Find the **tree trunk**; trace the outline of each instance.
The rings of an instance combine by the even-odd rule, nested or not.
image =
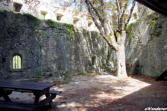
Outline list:
[[[119,38],[121,39],[119,40],[118,41],[119,46],[117,51],[116,52],[117,66],[117,75],[119,78],[123,78],[127,77],[126,64],[125,49],[125,44],[124,46],[126,36],[126,32],[122,32],[122,33]]]

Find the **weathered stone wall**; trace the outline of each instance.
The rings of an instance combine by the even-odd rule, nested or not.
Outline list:
[[[0,15],[0,32],[1,30],[0,39],[0,74],[2,78],[5,77],[13,76],[13,77],[18,75],[23,76],[28,76],[35,73],[38,73],[39,71],[40,49],[38,40],[38,36],[37,33],[33,30],[35,30],[33,25],[30,23],[26,17],[22,17],[22,15],[5,12],[1,12]],[[13,70],[12,65],[12,59],[15,54],[19,54],[22,58],[22,69],[17,71]]]
[[[106,61],[106,59],[108,47],[104,40],[95,32],[89,32],[85,30],[79,30],[75,29],[75,33],[74,37],[70,37],[70,39],[68,34],[66,34],[66,29],[64,28],[58,27],[57,29],[55,28],[50,28],[46,26],[47,27],[43,27],[42,44],[42,71],[46,73],[44,74],[49,74],[51,71],[53,75],[55,73],[60,73],[61,71],[70,72],[82,72],[89,71],[94,67],[97,68],[101,68]],[[92,65],[92,58],[96,57],[95,65],[93,66]]]
[[[27,0],[1,0],[0,3],[0,9],[1,11],[4,10],[15,12],[14,2],[21,5],[21,9],[20,9],[19,13],[28,13],[40,19],[50,19],[60,23],[65,23],[72,24],[76,27],[81,28],[81,27],[87,30],[92,31],[98,31],[89,14],[87,14],[78,10],[73,10],[67,7],[58,6],[55,4],[58,4],[53,1],[55,0],[42,0],[27,2]],[[42,12],[46,13],[45,14],[45,17],[43,18]],[[60,16],[60,19],[57,18]],[[74,22],[75,21],[77,22]]]
[[[157,76],[165,70],[167,69],[167,38],[166,40],[167,32],[167,18],[163,16],[149,10],[148,8],[142,7],[140,18],[137,22],[133,24],[134,28],[133,32],[134,36],[134,38],[130,39],[128,36],[127,40],[128,38],[126,45],[127,68],[129,72],[129,73],[138,74],[144,74],[153,76]]]
[[[98,70],[106,60],[108,47],[104,40],[95,32],[91,32],[81,29],[79,30],[72,27],[72,25],[55,23],[48,25],[49,22],[41,21],[29,15],[15,14],[11,12],[0,12],[0,32],[1,30],[0,39],[0,74],[1,78],[16,77],[31,77],[36,74],[41,74],[45,76],[53,75],[57,76],[61,72],[80,72],[91,71],[93,67],[94,69]],[[12,58],[14,54],[19,54],[22,59],[22,69],[17,71],[12,69]],[[94,65],[92,63],[93,58],[96,58]]]

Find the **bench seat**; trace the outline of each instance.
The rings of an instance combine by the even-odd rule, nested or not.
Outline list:
[[[37,109],[37,105],[29,104],[17,103],[2,101],[0,101],[0,108],[9,109],[14,109],[19,110],[23,111],[21,110],[28,111],[35,111],[33,110]]]
[[[60,95],[62,92],[63,91],[51,90],[48,92],[52,95]]]

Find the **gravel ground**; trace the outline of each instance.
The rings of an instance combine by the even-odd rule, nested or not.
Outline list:
[[[63,84],[63,85],[60,84],[52,88],[54,89],[63,91],[63,93],[55,99],[54,98],[53,108],[48,111],[142,111],[146,108],[150,107],[155,108],[167,108],[167,83],[166,81],[158,82],[155,81],[155,78],[153,78],[145,76],[132,76],[122,80],[115,77],[111,75],[105,74],[107,75],[97,75],[89,74],[91,75],[81,76],[74,76],[71,82],[67,84]],[[34,99],[34,98],[33,94],[29,93],[24,93],[14,92],[9,96],[11,97],[13,101],[32,103]],[[53,81],[53,78],[49,78],[51,79],[46,81]],[[40,98],[43,99],[44,97]]]

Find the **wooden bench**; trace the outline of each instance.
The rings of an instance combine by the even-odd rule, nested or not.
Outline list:
[[[63,92],[62,91],[52,90],[51,90],[48,92],[52,95],[56,95],[54,96],[59,95]]]
[[[0,81],[0,97],[1,95],[4,99],[4,101],[0,101],[0,108],[5,109],[12,109],[24,111],[31,111],[39,109],[45,109],[47,105],[47,108],[51,107],[52,101],[56,96],[62,93],[61,91],[51,90],[50,91],[50,87],[55,86],[55,84],[49,83],[40,83],[36,82],[18,81]],[[34,102],[33,104],[19,103],[12,101],[8,95],[12,93],[12,91],[25,92],[33,93],[35,97]],[[46,97],[45,99],[41,100],[40,101],[40,97],[43,95],[47,96]]]
[[[52,107],[52,101],[55,97],[56,99],[56,96],[61,94],[62,92],[63,91],[51,90],[49,91],[50,97],[47,98],[41,101],[39,104],[42,104],[49,103],[49,106]]]
[[[33,111],[39,109],[37,108],[42,106],[40,105],[43,105],[45,103],[49,103],[50,108],[51,107],[52,99],[54,99],[56,96],[61,94],[62,92],[63,91],[52,90],[50,92],[49,90],[50,96],[51,94],[50,98],[44,100],[39,103],[39,105],[29,104],[17,103],[2,101],[0,101],[0,108],[9,109],[23,110],[26,111]]]

